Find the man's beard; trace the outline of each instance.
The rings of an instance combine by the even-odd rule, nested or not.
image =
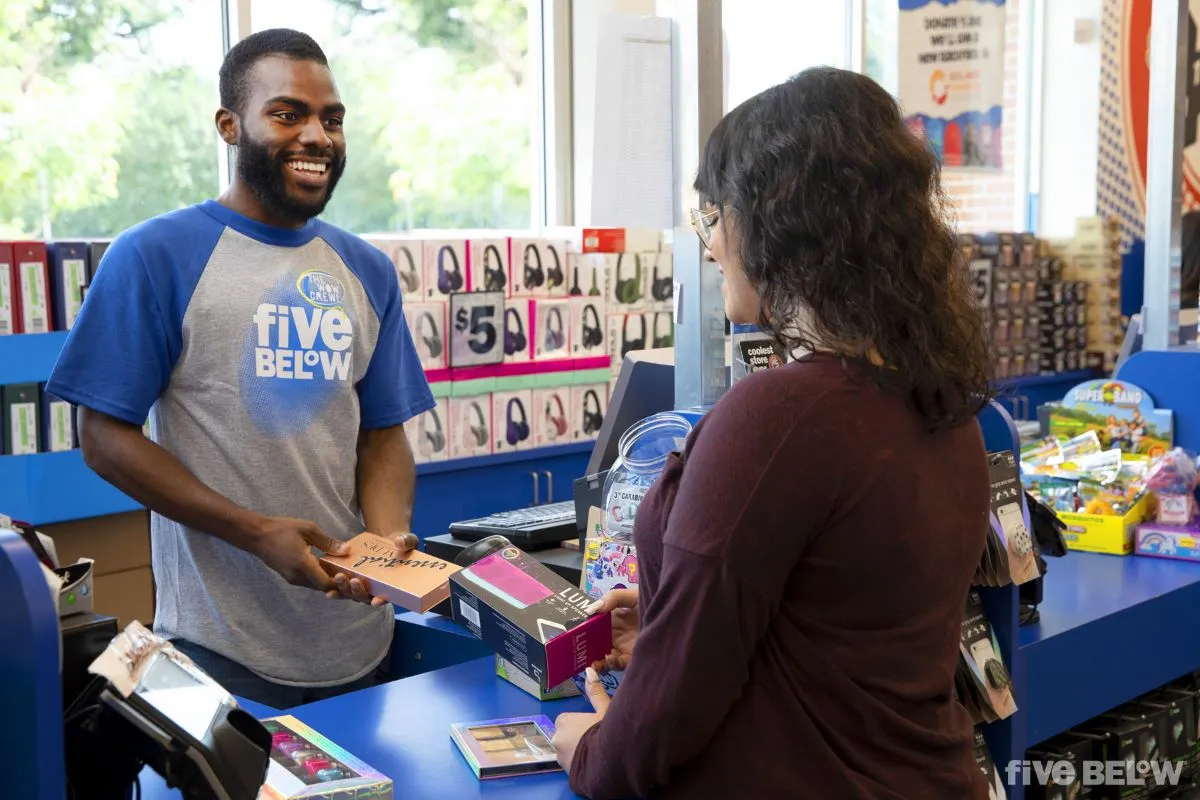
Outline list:
[[[237,173],[258,198],[265,208],[284,219],[300,222],[304,222],[321,214],[333,195],[334,190],[345,168],[345,158],[338,159],[335,154],[328,166],[329,179],[323,196],[318,201],[308,202],[294,198],[288,192],[285,172],[287,159],[300,155],[317,156],[313,153],[290,154],[273,157],[266,146],[244,135],[238,146],[236,164]]]

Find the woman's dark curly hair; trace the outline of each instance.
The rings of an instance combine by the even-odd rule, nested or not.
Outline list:
[[[867,364],[871,379],[883,390],[906,396],[931,429],[953,427],[973,417],[989,397],[990,343],[947,217],[937,161],[930,148],[908,129],[893,98],[870,78],[835,68],[812,68],[742,103],[717,124],[706,146],[695,186],[706,206],[717,209],[723,229],[737,234],[727,240],[739,246],[742,269],[760,296],[759,324],[789,350],[834,350]]]

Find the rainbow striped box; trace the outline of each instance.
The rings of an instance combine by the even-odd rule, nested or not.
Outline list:
[[[393,800],[393,781],[292,716],[287,715],[261,720],[273,738],[266,780],[258,795],[259,800]]]

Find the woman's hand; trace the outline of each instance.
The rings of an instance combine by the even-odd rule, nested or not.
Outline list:
[[[562,713],[555,720],[556,731],[552,740],[560,766],[569,773],[578,744],[584,734],[603,719],[611,701],[604,686],[595,670],[589,667],[586,671],[585,692],[594,709],[594,713]]]
[[[608,592],[589,607],[588,611],[593,614],[605,612],[610,612],[613,634],[613,649],[604,660],[595,662],[592,666],[598,672],[619,671],[627,668],[632,655],[640,627],[639,598],[637,587],[630,589],[615,589]]]

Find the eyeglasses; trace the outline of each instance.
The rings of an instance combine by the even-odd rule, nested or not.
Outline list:
[[[719,215],[718,209],[713,209],[707,212],[692,208],[689,212],[689,220],[691,226],[698,236],[705,247],[711,249],[711,242],[712,232],[718,221]]]

